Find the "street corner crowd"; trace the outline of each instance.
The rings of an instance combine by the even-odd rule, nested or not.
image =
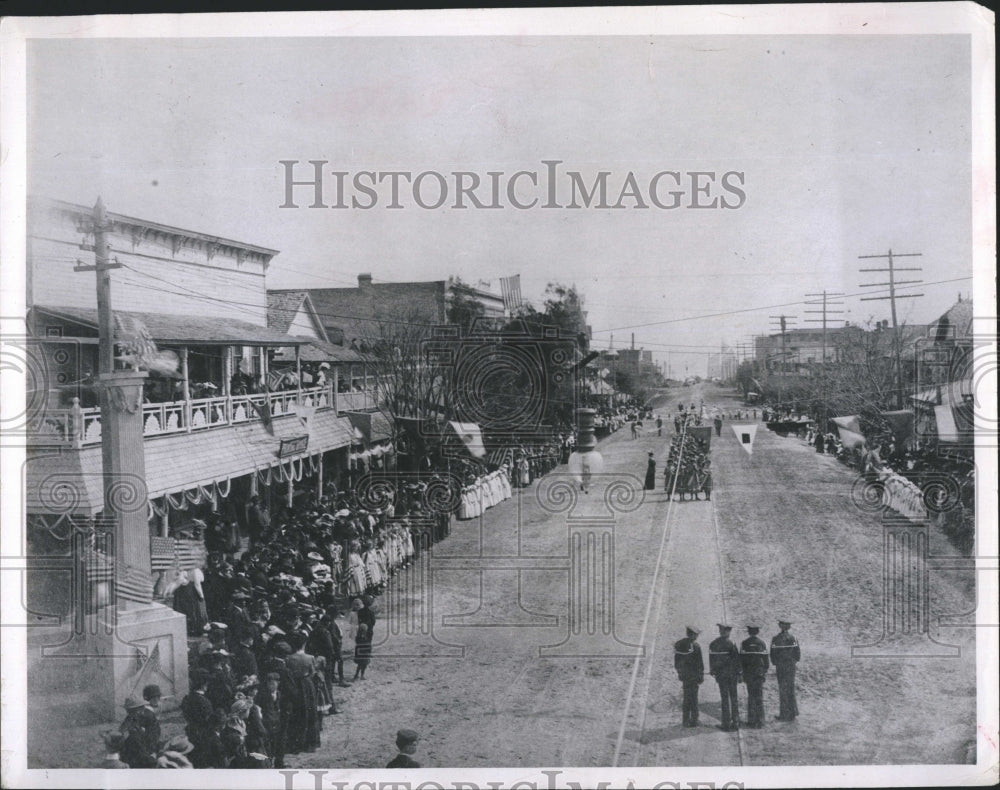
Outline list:
[[[450,532],[451,514],[426,511],[425,482],[407,484],[378,508],[366,508],[353,491],[326,497],[319,503],[286,508],[273,520],[257,498],[250,499],[251,544],[242,554],[226,542],[227,520],[223,513],[203,525],[209,554],[206,568],[177,573],[161,592],[186,617],[189,640],[189,692],[179,706],[185,722],[184,736],[162,740],[158,716],[160,689],[148,686],[142,701],[130,698],[119,731],[108,734],[108,767],[179,768],[283,768],[288,755],[319,750],[325,720],[340,713],[332,689],[352,687],[343,671],[350,640],[353,644],[354,681],[363,681],[372,660],[381,593],[393,577]],[[416,742],[406,729],[399,743],[411,750]]]
[[[559,444],[512,448],[510,460],[484,475],[479,468],[458,469],[464,484],[453,511],[435,506],[432,488],[448,481],[430,470],[419,479],[379,493],[378,508],[359,495],[360,481],[352,479],[345,491],[337,492],[337,480],[323,484],[329,494],[316,503],[284,506],[273,516],[261,497],[250,496],[242,510],[232,501],[187,528],[185,537],[204,541],[207,557],[204,568],[177,570],[155,591],[185,617],[189,641],[189,691],[179,706],[185,723],[184,736],[162,739],[159,720],[160,689],[149,686],[141,701],[131,697],[126,703],[126,717],[117,731],[107,733],[105,767],[180,768],[283,768],[289,755],[319,750],[325,721],[341,712],[333,688],[347,688],[364,679],[374,657],[380,596],[394,576],[451,533],[452,518],[469,518],[511,497],[513,487],[524,487],[559,464]],[[416,731],[404,727],[397,736],[398,757],[387,767],[419,767],[412,756],[418,739]],[[243,551],[240,524],[246,523],[250,546]],[[353,659],[354,678],[346,679],[344,663]]]
[[[741,681],[747,688],[747,727],[758,729],[765,726],[763,689],[770,667],[775,668],[779,692],[779,713],[774,719],[785,722],[794,721],[798,715],[795,687],[796,666],[801,657],[799,644],[790,631],[792,623],[781,619],[778,623],[780,631],[771,640],[769,648],[759,636],[760,626],[746,625],[748,636],[738,647],[730,638],[732,626],[718,623],[719,636],[709,644],[709,673],[718,684],[721,701],[721,723],[716,726],[725,731],[737,731],[741,725],[738,690]],[[674,665],[682,685],[682,726],[691,728],[699,726],[698,690],[704,680],[704,658],[698,639],[701,630],[687,625],[685,637],[674,644]]]

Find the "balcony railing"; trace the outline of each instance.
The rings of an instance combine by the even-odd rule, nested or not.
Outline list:
[[[332,383],[328,386],[261,394],[214,397],[143,405],[143,435],[149,437],[195,432],[245,423],[259,418],[257,410],[268,404],[272,418],[295,414],[300,407],[321,410],[336,408],[338,412],[372,410],[376,405],[374,392],[351,392],[334,394]],[[101,443],[101,417],[99,408],[82,408],[76,403],[71,409],[47,410],[29,425],[34,445],[83,447]]]
[[[343,411],[370,411],[377,408],[377,403],[375,391],[349,391],[349,392],[337,392],[337,406],[338,412]]]

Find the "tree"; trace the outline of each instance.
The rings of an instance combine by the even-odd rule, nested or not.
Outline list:
[[[447,314],[447,322],[458,326],[463,337],[468,335],[476,321],[485,315],[485,306],[477,299],[470,295],[470,290],[460,278],[456,277],[451,280],[450,287],[451,299]]]

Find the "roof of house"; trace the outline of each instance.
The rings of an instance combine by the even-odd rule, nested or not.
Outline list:
[[[362,287],[279,290],[269,292],[275,294],[299,293],[304,290],[308,293],[320,322],[329,334],[333,329],[342,332],[346,344],[355,338],[361,341],[371,341],[381,336],[381,328],[391,333],[392,327],[420,321],[430,326],[446,323],[446,281],[428,281],[423,282],[368,284]]]
[[[195,316],[114,310],[115,314],[122,317],[129,317],[142,323],[155,341],[165,343],[180,343],[216,345],[300,346],[309,341],[264,327],[235,319],[210,316]],[[98,329],[98,310],[91,308],[35,305],[33,310],[61,319],[76,323],[95,331]]]
[[[268,327],[280,332],[286,332],[297,314],[307,294],[303,289],[295,291],[267,291],[267,323]]]
[[[278,332],[287,333],[299,312],[304,308],[318,333],[318,339],[325,342],[327,338],[323,324],[317,314],[307,290],[295,290],[267,291],[267,323],[268,327]]]
[[[299,358],[303,362],[362,363],[366,361],[366,357],[351,348],[316,340],[312,338],[300,337],[303,342],[299,349]],[[275,357],[280,361],[286,361],[283,355],[279,354]],[[295,361],[293,353],[287,361]]]
[[[932,324],[932,334],[945,318],[954,329],[954,337],[966,337],[972,335],[973,313],[973,302],[969,299],[960,299]]]

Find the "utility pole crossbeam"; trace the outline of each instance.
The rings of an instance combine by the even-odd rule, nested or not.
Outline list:
[[[772,328],[776,328],[780,329],[782,347],[781,356],[781,375],[779,378],[779,401],[783,406],[784,379],[787,374],[786,332],[789,320],[796,320],[798,316],[791,316],[783,314],[769,316],[772,320]]]
[[[820,313],[822,318],[805,318],[806,323],[822,323],[822,330],[821,363],[820,367],[822,415],[818,425],[818,430],[825,431],[827,416],[826,380],[827,338],[827,316],[834,314],[843,314],[844,310],[831,310],[829,306],[840,306],[844,304],[842,300],[835,298],[844,296],[844,292],[831,292],[824,290],[820,293],[814,293],[806,294],[807,297],[820,297],[820,301],[810,300],[805,304],[821,305],[821,310],[805,310],[806,313]]]
[[[859,272],[879,272],[888,274],[888,282],[861,284],[861,287],[888,287],[889,291],[887,296],[867,297],[862,297],[860,301],[878,301],[887,299],[890,301],[895,363],[895,379],[896,403],[898,410],[903,407],[902,379],[901,340],[899,335],[896,305],[896,300],[902,298],[917,298],[924,294],[896,294],[896,288],[901,285],[918,284],[923,280],[896,281],[896,273],[902,271],[922,271],[922,267],[899,267],[894,264],[896,258],[921,257],[923,253],[893,253],[890,247],[886,255],[868,255],[858,256],[859,259],[887,259],[887,268],[861,268]]]

